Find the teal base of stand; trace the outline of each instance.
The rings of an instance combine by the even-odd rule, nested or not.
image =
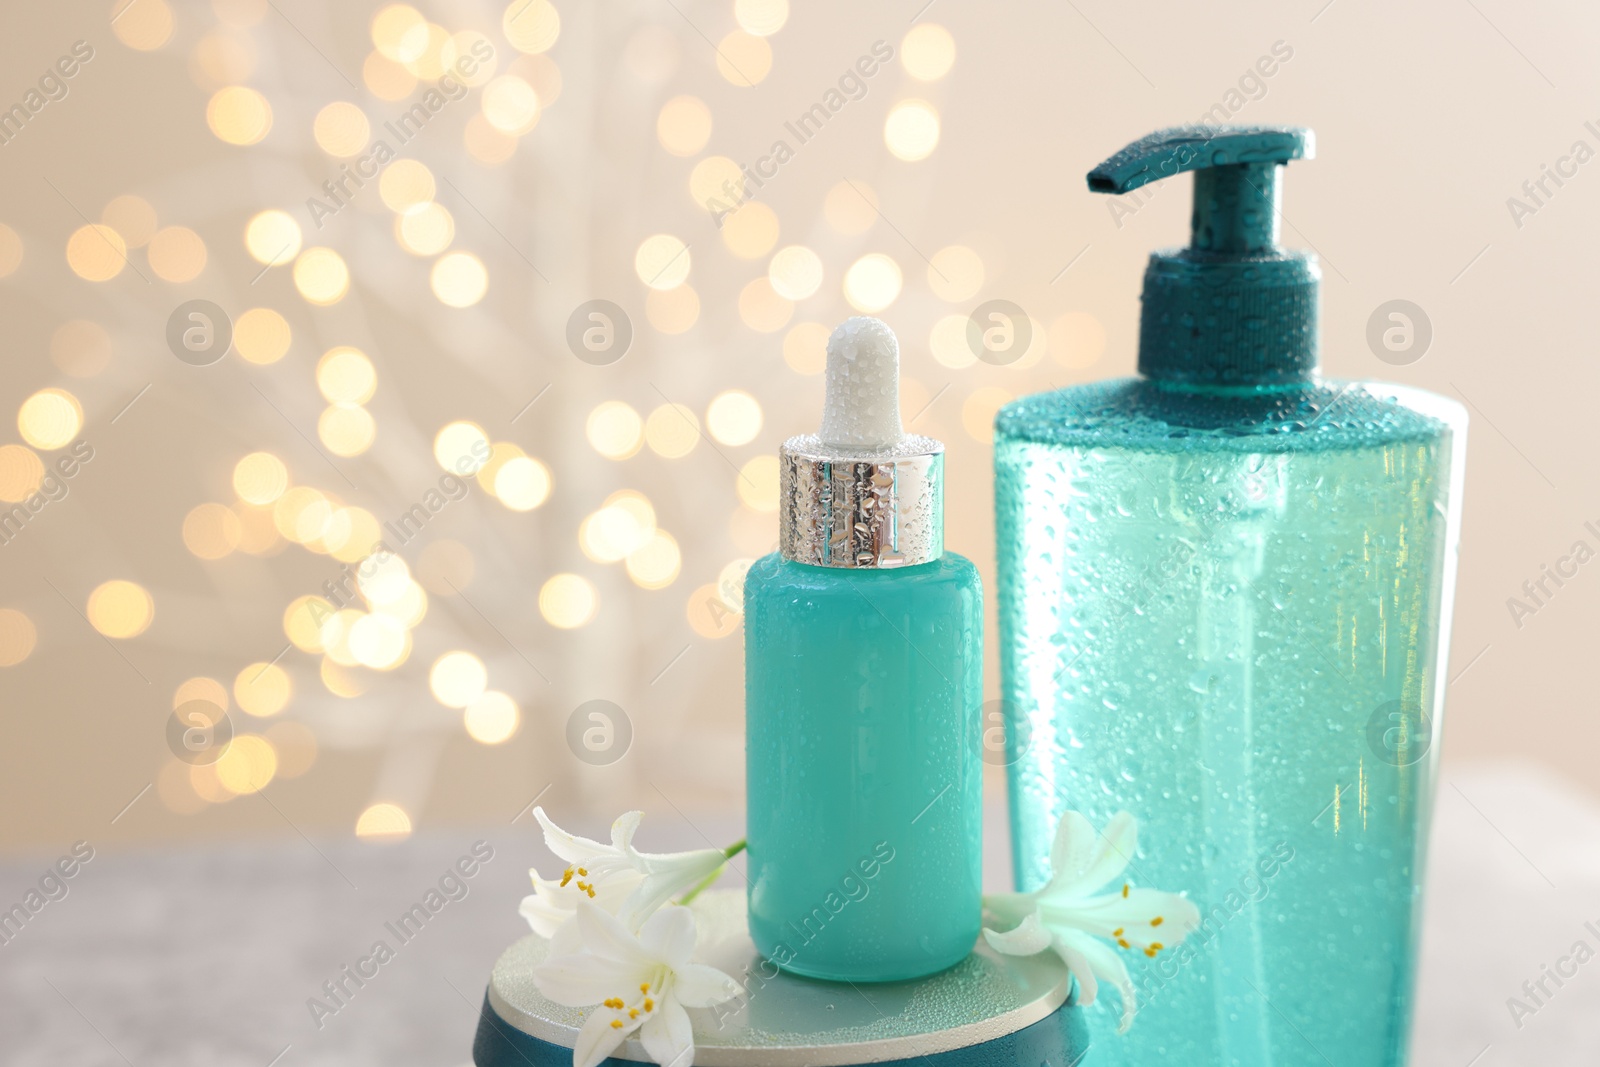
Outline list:
[[[700,930],[698,957],[739,980],[746,994],[715,1009],[690,1010],[696,1041],[695,1067],[855,1067],[858,1063],[926,1067],[1076,1067],[1088,1050],[1089,1038],[1081,1010],[1067,1003],[1072,980],[1051,952],[1024,959],[1001,956],[980,942],[972,954],[952,969],[917,981],[865,984],[815,981],[776,971],[756,951],[748,936],[743,892],[705,893],[694,906]],[[554,1004],[539,993],[532,975],[549,950],[545,940],[532,935],[512,945],[495,964],[473,1048],[475,1067],[572,1067],[572,1047],[587,1011]],[[637,1067],[649,1059],[637,1039],[625,1042],[602,1067]]]

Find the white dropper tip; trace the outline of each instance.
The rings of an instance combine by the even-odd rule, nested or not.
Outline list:
[[[860,316],[848,319],[831,334],[827,348],[825,405],[819,437],[825,446],[838,449],[880,450],[895,447],[903,437],[898,390],[899,370],[898,340],[890,327],[876,318]]]

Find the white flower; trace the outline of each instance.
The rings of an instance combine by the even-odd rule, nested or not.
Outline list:
[[[739,996],[741,989],[730,976],[709,966],[688,962],[696,944],[696,927],[690,908],[669,905],[649,915],[636,936],[619,920],[586,899],[577,903],[575,925],[583,950],[551,959],[534,970],[534,980],[542,994],[552,1001],[574,1007],[595,1006],[580,1029],[574,1049],[573,1067],[595,1067],[637,1031],[647,1053],[662,1067],[688,1067],[694,1060],[693,1032],[685,1007],[708,1007]]]
[[[1123,1003],[1119,1032],[1126,1032],[1136,1009],[1135,991],[1118,949],[1098,939],[1114,942],[1122,950],[1138,950],[1150,957],[1177,943],[1199,925],[1200,915],[1194,904],[1178,894],[1123,885],[1116,891],[1098,895],[1094,892],[1119,879],[1137,848],[1137,822],[1127,811],[1115,815],[1102,836],[1080,813],[1069,811],[1062,816],[1051,853],[1052,878],[1046,886],[1031,893],[1007,893],[984,896],[985,907],[998,920],[1015,925],[1003,933],[985,927],[984,936],[996,951],[1023,957],[1053,948],[1079,983],[1081,1004],[1095,1001],[1099,981],[1109,981],[1118,988]]]
[[[536,870],[530,870],[535,892],[523,900],[519,911],[537,934],[551,939],[561,935],[560,950],[571,945],[570,924],[580,901],[589,901],[621,919],[628,930],[635,930],[671,897],[699,883],[727,860],[724,851],[712,849],[681,853],[649,854],[636,851],[631,842],[642,816],[637,810],[623,814],[612,824],[610,845],[573,835],[557,827],[538,806],[533,812],[543,828],[547,847],[568,864],[558,880],[541,878]]]

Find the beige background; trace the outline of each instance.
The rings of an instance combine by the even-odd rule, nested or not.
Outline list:
[[[80,38],[96,56],[0,155],[0,220],[19,236],[24,255],[0,286],[7,342],[0,437],[19,442],[10,414],[39,388],[67,388],[80,400],[95,458],[13,543],[0,547],[0,606],[25,613],[38,632],[31,655],[0,673],[0,849],[53,853],[80,837],[115,843],[351,834],[369,804],[395,803],[419,826],[508,820],[540,793],[558,809],[735,809],[743,803],[740,636],[697,633],[689,616],[729,563],[758,554],[772,519],[741,506],[734,470],[815,421],[821,383],[784,362],[784,336],[743,322],[738,295],[767,265],[733,256],[685,186],[694,161],[713,152],[749,162],[877,39],[900,49],[914,18],[950,29],[957,59],[939,81],[916,82],[894,61],[760,192],[791,242],[817,251],[825,279],[788,322],[832,324],[851,312],[840,279],[861,254],[886,253],[904,270],[904,292],[882,313],[904,340],[907,414],[950,445],[949,544],[993,575],[987,414],[1001,397],[1132,371],[1143,258],[1184,236],[1189,182],[1161,191],[1119,226],[1082,174],[1129,139],[1206,113],[1280,40],[1293,52],[1234,119],[1314,126],[1319,157],[1289,170],[1284,240],[1322,254],[1324,368],[1330,376],[1396,379],[1464,399],[1473,415],[1444,758],[1451,765],[1519,756],[1597,790],[1590,646],[1600,581],[1584,569],[1519,628],[1505,603],[1599,521],[1593,459],[1593,235],[1600,216],[1599,163],[1584,167],[1518,227],[1506,201],[1590,131],[1600,13],[1580,5],[1284,3],[1115,5],[803,4],[771,39],[772,71],[752,88],[719,75],[713,45],[736,27],[729,2],[560,4],[561,34],[547,54],[564,84],[506,163],[486,167],[462,147],[483,90],[448,106],[403,153],[432,168],[461,248],[487,264],[488,294],[471,309],[446,308],[429,290],[430,261],[396,247],[392,215],[371,189],[317,232],[303,203],[338,166],[312,139],[312,118],[330,101],[354,101],[378,123],[402,110],[361,86],[372,5],[138,0],[116,3],[20,6],[0,42],[0,104],[8,105]],[[184,514],[205,501],[232,503],[231,469],[249,451],[281,456],[293,479],[389,519],[438,482],[432,436],[462,418],[547,463],[556,488],[543,508],[518,514],[476,486],[400,552],[426,582],[421,548],[444,537],[467,546],[476,568],[459,595],[436,582],[409,659],[348,700],[322,687],[316,655],[292,648],[281,658],[296,694],[276,720],[303,724],[317,745],[310,770],[224,804],[186,794],[163,735],[176,686],[195,675],[231,680],[284,647],[283,608],[338,572],[336,562],[292,544],[274,556],[197,560],[180,537]],[[600,402],[620,399],[645,415],[669,398],[697,412],[732,387],[754,395],[765,414],[759,435],[737,447],[702,441],[687,458],[602,459],[585,439],[584,418]],[[139,248],[115,279],[91,283],[68,268],[67,238],[119,194],[136,194],[205,241],[206,267],[192,282],[163,282]],[[577,525],[616,489],[643,490],[682,549],[682,573],[665,590],[645,590],[579,552]],[[162,341],[169,313],[188,298],[279,310],[295,338],[280,362],[185,366]],[[316,359],[336,344],[358,345],[377,365],[376,442],[362,456],[331,459],[317,443]],[[266,208],[282,208],[350,264],[350,294],[329,308],[302,299],[285,264],[266,271],[244,250],[244,224]],[[1020,303],[1048,338],[1014,367],[944,366],[929,346],[934,323],[996,296]],[[499,746],[479,745],[428,692],[428,665],[453,648],[473,652],[521,710],[520,732]],[[633,253],[658,232],[687,241],[701,313],[688,331],[670,336],[652,326]],[[579,363],[562,340],[571,309],[597,296],[623,305],[637,333],[627,357],[608,368]],[[571,710],[594,698],[615,701],[633,722],[633,748],[611,767],[584,766],[564,740]],[[1385,366],[1364,340],[1372,310],[1399,297],[1425,308],[1435,336],[1419,363]],[[136,581],[154,597],[154,625],[127,641],[102,638],[83,617],[90,591],[109,578]],[[253,86],[272,104],[273,128],[258,145],[227,145],[206,127],[207,99],[230,80]],[[942,117],[939,146],[924,162],[900,162],[884,148],[884,116],[907,97],[929,100]],[[684,159],[664,151],[654,133],[662,103],[683,93],[702,98],[714,119],[706,148]],[[538,589],[555,572],[583,574],[600,594],[592,623],[560,631],[540,617]],[[52,336],[71,319],[99,323],[114,341],[104,370],[74,378],[51,359]],[[925,258],[952,244],[976,250],[986,275],[977,295],[946,303],[931,290]],[[488,35],[504,75],[516,59],[496,4],[423,4],[435,23]],[[822,212],[828,191],[847,178],[875,191],[882,216],[862,235],[836,233]],[[196,55],[221,38],[248,60],[221,78]],[[232,710],[241,733],[275,726]]]

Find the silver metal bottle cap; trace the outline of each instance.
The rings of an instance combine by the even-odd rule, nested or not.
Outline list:
[[[780,550],[785,559],[815,566],[859,569],[911,566],[938,560],[944,551],[943,479],[944,475],[944,445],[933,438],[906,435],[891,449],[854,453],[825,445],[817,434],[792,437],[780,447]]]

